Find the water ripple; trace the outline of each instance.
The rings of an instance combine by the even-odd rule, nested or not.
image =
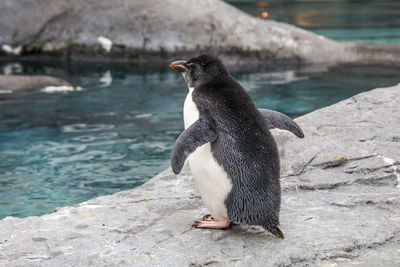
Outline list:
[[[62,131],[65,132],[88,132],[106,130],[111,129],[115,127],[115,125],[109,124],[91,124],[79,123],[77,124],[73,124],[65,126],[62,127]]]

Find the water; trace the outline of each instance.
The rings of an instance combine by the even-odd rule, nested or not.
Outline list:
[[[109,194],[140,185],[159,172],[169,166],[169,155],[172,144],[183,129],[182,108],[187,89],[180,75],[168,69],[167,64],[158,68],[143,68],[129,65],[78,63],[67,65],[49,62],[8,63],[0,63],[0,68],[30,74],[46,74],[61,77],[85,89],[79,92],[48,94],[39,91],[22,94],[5,101],[0,101],[0,218],[10,215],[20,217],[50,213],[55,207],[75,204],[100,195]],[[372,66],[342,66],[319,72],[304,70],[291,70],[271,72],[254,72],[233,74],[245,87],[258,106],[278,110],[294,117],[349,97],[362,91],[381,86],[389,86],[398,82],[399,68]]]
[[[357,41],[375,43],[381,43],[400,44],[400,1],[396,0],[296,0],[298,1],[284,0],[252,1],[228,0],[228,2],[250,14],[265,19],[271,19],[289,23],[335,40],[340,40]]]

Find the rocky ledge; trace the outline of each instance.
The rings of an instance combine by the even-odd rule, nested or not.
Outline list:
[[[3,0],[0,12],[0,54],[11,56],[20,55],[35,57],[48,57],[81,60],[115,59],[147,63],[151,62],[156,63],[207,52],[222,57],[227,64],[234,66],[240,65],[245,66],[257,64],[274,65],[278,63],[299,64],[322,63],[328,65],[339,63],[385,63],[398,64],[400,59],[400,46],[336,42],[313,33],[287,24],[269,20],[264,20],[253,17],[220,0],[185,1],[175,0],[116,0],[112,1],[102,0],[91,1],[73,0],[42,0],[38,1],[26,0]]]
[[[97,198],[71,207],[63,207],[48,215],[21,219],[8,217],[0,221],[0,266],[118,266],[123,265],[152,266],[346,266],[356,264],[363,266],[400,266],[400,109],[400,84],[394,87],[377,89],[363,93],[331,106],[315,111],[295,120],[303,127],[306,138],[299,139],[285,132],[275,132],[282,159],[282,194],[281,227],[287,239],[278,239],[257,227],[236,226],[228,230],[203,230],[191,228],[192,221],[207,213],[196,191],[188,169],[178,176],[172,175],[170,170],[164,171],[142,186],[131,190]]]

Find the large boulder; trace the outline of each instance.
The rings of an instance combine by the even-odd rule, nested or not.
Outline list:
[[[51,214],[21,219],[8,217],[0,221],[0,265],[17,266],[219,266],[345,266],[353,265],[368,266],[400,266],[399,246],[400,240],[400,134],[399,130],[400,120],[400,84],[394,87],[378,89],[363,93],[329,107],[315,111],[296,120],[304,130],[305,138],[299,139],[285,132],[275,133],[282,160],[281,178],[283,194],[281,213],[281,228],[286,238],[281,240],[256,227],[236,226],[229,230],[205,230],[190,228],[193,220],[207,213],[194,187],[193,179],[186,168],[180,176],[174,176],[170,170],[166,170],[142,186],[135,189],[97,198],[74,206],[61,208]]]
[[[122,59],[148,62],[187,57],[205,52],[219,55],[230,65],[257,63],[265,64],[288,63],[302,64],[317,63],[331,64],[349,62],[398,62],[400,58],[400,50],[398,46],[357,44],[336,42],[290,25],[270,20],[262,20],[251,16],[220,0],[187,1],[173,0],[117,0],[113,1],[103,0],[91,0],[87,1],[75,0],[4,0],[0,12],[0,44],[3,54],[43,54],[68,57],[76,59],[105,57],[111,59]]]

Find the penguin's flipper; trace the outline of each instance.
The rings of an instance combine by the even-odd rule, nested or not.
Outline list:
[[[217,134],[211,121],[211,120],[204,117],[200,117],[200,118],[182,133],[178,138],[172,148],[171,155],[171,166],[174,173],[179,174],[187,158],[197,147],[209,142],[215,141]]]
[[[296,135],[298,137],[303,138],[304,136],[303,132],[299,126],[299,125],[295,123],[292,119],[285,115],[279,112],[271,110],[265,109],[258,109],[261,114],[266,122],[268,126],[268,129],[272,129],[276,128],[289,131]]]

